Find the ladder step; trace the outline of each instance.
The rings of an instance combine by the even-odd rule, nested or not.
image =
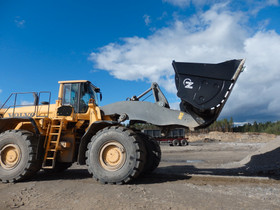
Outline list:
[[[58,125],[53,125],[50,127],[55,128],[60,128],[62,126]]]
[[[43,169],[53,169],[53,166],[43,166]]]
[[[59,135],[59,133],[50,133],[50,135]]]
[[[59,141],[52,141],[49,143],[57,143]]]
[[[45,159],[52,160],[55,158],[53,157],[48,157]]]
[[[52,123],[52,126],[61,126],[61,122],[56,122],[58,123]]]

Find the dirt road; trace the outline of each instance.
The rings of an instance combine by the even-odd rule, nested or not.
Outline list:
[[[279,172],[276,168],[263,171],[247,171],[246,167],[238,168],[226,167],[233,162],[239,161],[243,159],[249,154],[263,147],[265,143],[251,142],[247,143],[225,142],[197,142],[185,147],[177,147],[161,146],[163,154],[161,163],[158,169],[152,174],[143,176],[133,183],[126,185],[102,185],[98,183],[90,177],[85,167],[75,165],[63,173],[57,174],[47,174],[41,171],[34,179],[24,182],[13,184],[0,184],[0,209],[81,209],[194,209],[280,209],[280,177]]]

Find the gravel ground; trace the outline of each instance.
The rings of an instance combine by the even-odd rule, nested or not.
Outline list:
[[[59,174],[48,174],[41,171],[31,180],[14,184],[0,184],[0,209],[78,209],[255,209],[280,209],[280,182],[278,158],[279,152],[278,141],[271,140],[268,144],[261,142],[223,142],[215,141],[206,143],[202,141],[194,142],[185,147],[176,147],[162,146],[162,161],[154,173],[143,176],[134,182],[126,185],[102,185],[91,178],[84,166],[73,165],[69,170]],[[269,161],[267,162],[257,162],[265,159]],[[265,167],[269,164],[269,168]]]

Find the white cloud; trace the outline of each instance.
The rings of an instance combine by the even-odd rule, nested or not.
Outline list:
[[[231,0],[224,1],[226,0],[162,0],[162,1],[170,4],[176,6],[183,8],[188,7],[191,5],[193,5],[198,8],[200,8],[206,5],[210,5],[222,3],[229,3],[230,1]],[[244,3],[243,1],[242,3]],[[278,0],[275,0],[276,1]]]
[[[280,99],[278,96],[280,88],[280,73],[279,68],[280,62],[279,58],[280,52],[280,35],[273,31],[269,31],[265,32],[258,32],[253,36],[244,40],[244,55],[247,59],[246,64],[247,67],[245,72],[243,72],[238,82],[238,85],[230,99],[230,104],[225,111],[225,113],[230,112],[243,112],[248,115],[253,115],[255,112],[259,114],[267,115],[271,114],[280,117],[279,109]],[[245,113],[249,111],[251,113]]]
[[[144,21],[147,26],[151,23],[151,19],[150,16],[145,14],[143,17],[144,19]]]
[[[166,2],[176,6],[183,7],[189,6],[191,2],[191,0],[163,0],[163,2]]]
[[[251,11],[250,12],[255,15],[261,10],[268,6],[278,6],[279,4],[278,0],[257,0],[252,2],[248,0],[246,1],[250,3],[249,6],[251,7]]]
[[[18,28],[24,28],[26,21],[19,16],[17,16],[14,21],[15,23]]]
[[[99,49],[99,51],[91,53],[90,60],[94,62],[95,68],[105,70],[118,79],[129,80],[143,80],[151,82],[153,81],[157,82],[167,90],[172,93],[176,93],[174,81],[174,74],[171,64],[172,60],[180,61],[201,62],[209,62],[213,63],[238,58],[246,58],[246,71],[242,73],[238,82],[223,113],[230,115],[245,112],[249,110],[253,110],[261,114],[267,114],[274,113],[280,117],[279,108],[280,100],[279,96],[280,83],[278,82],[280,78],[279,65],[280,67],[280,36],[274,31],[261,31],[253,33],[251,28],[245,25],[248,17],[244,13],[238,12],[230,12],[227,8],[227,4],[216,4],[212,8],[205,12],[194,16],[186,20],[174,20],[174,23],[168,27],[159,29],[152,35],[146,38],[136,37],[131,37],[122,39],[123,43],[111,43]]]
[[[1,88],[0,91],[1,94],[3,92]]]
[[[172,26],[158,30],[153,35],[146,38],[132,37],[123,39],[124,44],[111,43],[101,48],[99,52],[95,52],[91,53],[90,58],[95,64],[97,68],[109,71],[112,75],[119,79],[130,80],[148,80],[149,82],[156,81],[162,85],[171,92],[175,92],[175,87],[173,83],[173,77],[174,73],[171,64],[172,60],[182,61],[205,62],[218,62],[222,60],[230,59],[238,55],[240,48],[243,48],[243,41],[247,33],[238,22],[243,18],[238,14],[231,14],[226,12],[220,13],[217,11],[224,5],[219,5],[203,14],[196,16],[185,22],[178,20],[175,21]]]
[[[161,0],[164,2],[171,4],[175,6],[182,7],[182,8],[190,6],[192,4],[197,7],[203,7],[201,6],[209,5],[217,3],[228,2],[224,0]]]
[[[278,6],[279,5],[279,1],[277,0],[261,0],[260,2],[269,6]]]
[[[28,101],[23,100],[25,101],[21,101],[20,105],[23,105],[26,106],[24,105],[29,106],[34,104],[34,102]]]
[[[231,4],[235,6],[233,7],[247,8],[251,14],[256,14],[262,9],[268,6],[278,6],[279,4],[279,0],[245,0],[241,1],[235,0],[209,0],[162,0],[162,1],[178,7],[185,8],[190,6],[193,5],[197,8],[202,8],[205,6],[210,6],[215,4],[224,3]]]

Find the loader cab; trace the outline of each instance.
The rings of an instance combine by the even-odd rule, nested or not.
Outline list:
[[[76,81],[60,81],[59,84],[60,84],[59,99],[61,99],[61,102],[62,106],[71,106],[74,108],[74,112],[77,113],[86,113],[88,109],[88,104],[90,100],[90,99],[94,99],[94,102],[97,107],[98,105],[98,99],[97,94],[100,93],[100,98],[101,100],[101,96],[100,89],[92,84],[92,83],[86,80],[78,80]]]

